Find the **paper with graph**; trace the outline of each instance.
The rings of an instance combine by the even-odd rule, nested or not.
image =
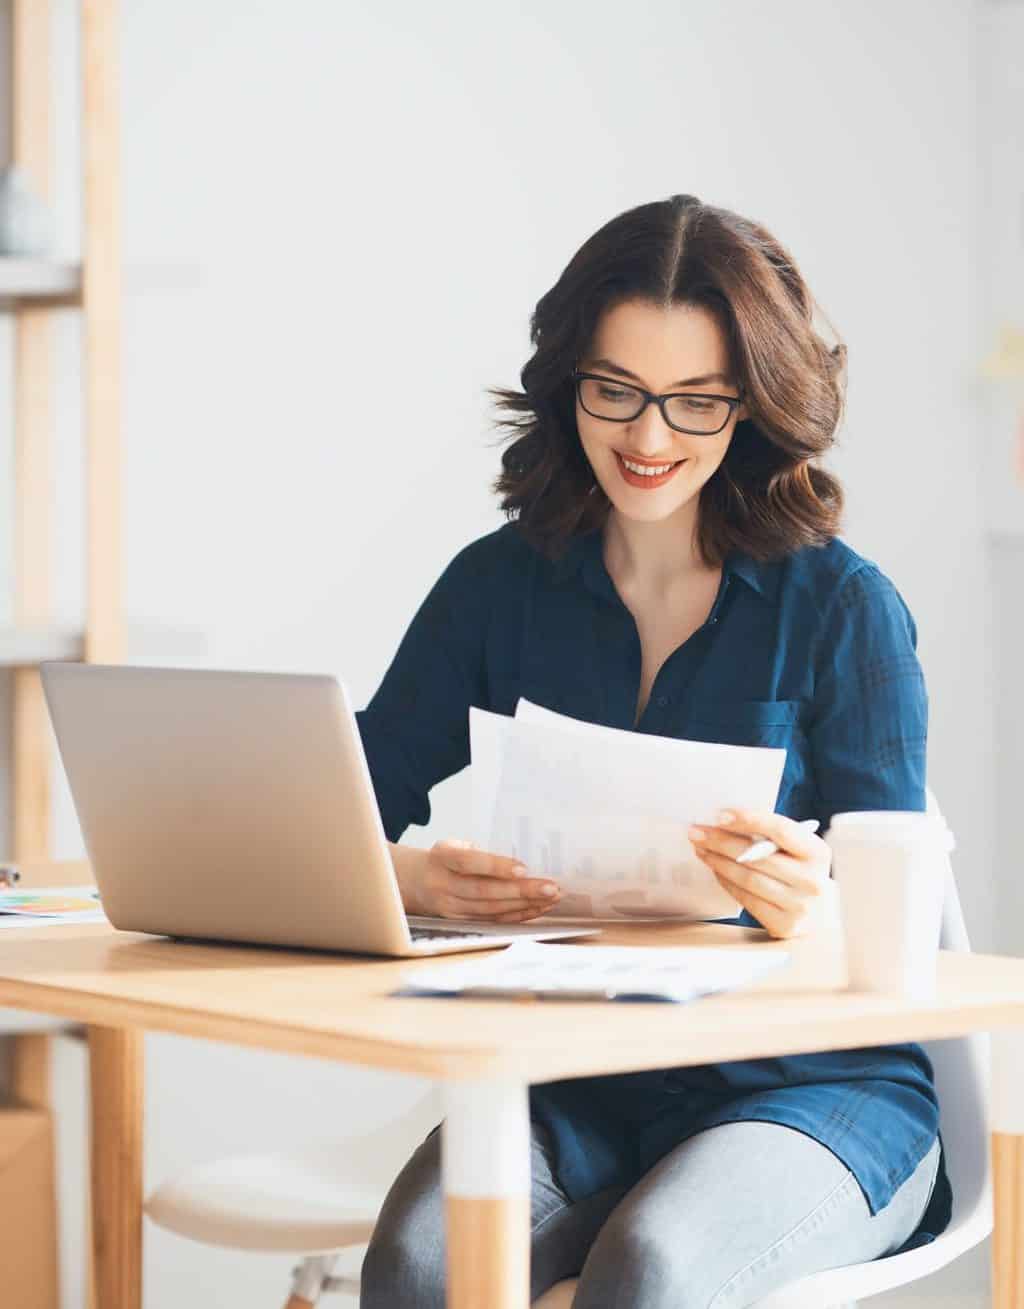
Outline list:
[[[564,897],[546,916],[623,919],[673,917],[697,920],[737,916],[741,908],[697,857],[686,834],[690,823],[710,823],[718,810],[731,806],[773,811],[786,759],[786,750],[688,741],[584,723],[520,699],[514,718],[471,707],[470,726],[473,839],[479,847],[520,859],[535,876],[549,876],[562,886]]]

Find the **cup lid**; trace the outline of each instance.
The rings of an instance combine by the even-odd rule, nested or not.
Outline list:
[[[948,848],[952,848],[952,834],[941,814],[918,811],[877,810],[843,812],[833,815],[828,831],[830,837],[834,832],[842,837],[860,841],[882,842],[941,838]]]

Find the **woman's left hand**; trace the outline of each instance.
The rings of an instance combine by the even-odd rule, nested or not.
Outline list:
[[[696,853],[712,871],[726,890],[765,927],[773,937],[784,938],[806,934],[830,878],[831,850],[823,839],[784,815],[736,809],[716,815],[717,826],[693,826],[688,831]],[[736,863],[735,856],[747,848],[755,834],[769,838],[779,846],[778,852],[747,864]]]

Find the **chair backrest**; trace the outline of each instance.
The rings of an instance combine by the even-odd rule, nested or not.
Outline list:
[[[402,1113],[368,1132],[361,1133],[326,1145],[321,1143],[316,1147],[325,1161],[335,1160],[338,1174],[359,1185],[386,1191],[413,1151],[444,1117],[439,1084],[433,1084],[423,1093],[419,1094]]]
[[[953,1192],[953,1217],[975,1211],[990,1187],[988,1116],[990,1045],[988,1033],[975,1032],[961,1037],[921,1043],[932,1062],[940,1108],[940,1124],[946,1156],[946,1166]],[[945,888],[940,945],[945,950],[970,951],[970,945],[951,862],[946,852]],[[933,792],[929,788],[927,812],[942,815]]]

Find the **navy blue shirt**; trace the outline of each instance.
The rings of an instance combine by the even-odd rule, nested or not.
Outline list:
[[[877,566],[837,538],[766,563],[737,552],[726,560],[709,618],[662,664],[639,722],[634,725],[641,672],[641,645],[633,616],[620,597],[604,563],[601,530],[576,537],[554,563],[528,543],[513,520],[457,552],[415,614],[377,691],[357,720],[387,838],[397,842],[408,825],[430,821],[429,789],[470,763],[468,712],[470,705],[513,716],[519,696],[584,721],[664,736],[733,744],[785,747],[788,755],[775,810],[796,819],[818,818],[823,832],[836,811],[875,809],[924,810],[928,704],[912,616],[894,585]],[[834,1152],[857,1177],[872,1215],[887,1203],[937,1139],[939,1118],[930,1060],[919,1044],[898,1044],[549,1082],[531,1087],[531,1109],[554,1133],[557,1174],[572,1200],[612,1184],[631,1184],[677,1143],[714,1124],[746,1120],[774,1122],[805,1132]],[[905,1248],[931,1241],[950,1221],[951,1192],[943,1158],[928,1210]],[[762,927],[747,910],[727,922]]]

